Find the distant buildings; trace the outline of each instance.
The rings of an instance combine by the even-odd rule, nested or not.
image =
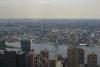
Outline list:
[[[6,45],[5,49],[8,51],[17,51],[15,52],[21,51],[21,45],[20,41],[14,40],[16,41],[10,40],[12,41],[5,41],[5,47]]]
[[[7,40],[0,40],[0,52],[2,50],[13,51],[20,52],[24,52],[25,53],[30,51],[31,49],[31,42],[32,44],[31,40],[24,40],[26,39],[20,40],[9,39]]]
[[[57,58],[57,60],[53,59],[54,60],[49,59],[49,52],[46,50],[41,51],[39,55],[38,56],[36,55],[34,50],[31,50],[31,42],[29,38],[28,40],[26,36],[28,36],[30,39],[32,35],[31,36],[29,35],[23,35],[25,36],[25,40],[23,36],[22,41],[20,38],[20,41],[19,41],[15,39],[9,39],[9,38],[8,36],[8,40],[0,40],[0,50],[4,50],[4,53],[1,52],[0,57],[0,65],[1,65],[0,67],[6,66],[13,67],[98,67],[97,60],[97,55],[95,54],[91,54],[86,57],[88,57],[86,65],[84,62],[85,58],[84,57],[85,54],[84,49],[80,48],[79,49],[79,45],[83,46],[88,44],[88,46],[96,46],[94,45],[99,43],[98,42],[97,40],[100,38],[94,36],[94,35],[89,36],[91,35],[88,33],[81,33],[84,31],[78,32],[76,32],[75,35],[76,36],[72,35],[70,36],[72,37],[69,37],[71,32],[67,33],[67,35],[66,35],[63,30],[63,32],[59,31],[55,31],[52,33],[53,32],[49,32],[49,35],[51,36],[46,35],[47,37],[46,37],[42,38],[44,35],[39,35],[42,33],[36,32],[38,33],[33,33],[35,34],[33,38],[34,42],[39,42],[37,43],[45,42],[43,41],[47,39],[48,42],[49,40],[56,43],[58,45],[62,45],[66,43],[69,44],[68,52],[67,57],[67,59],[64,59],[60,57]],[[22,52],[20,53],[18,53],[17,51],[20,51]],[[12,62],[13,64],[10,63]],[[7,66],[6,65],[4,64],[7,64]],[[16,51],[14,52],[12,51]],[[98,35],[99,37],[99,34]]]

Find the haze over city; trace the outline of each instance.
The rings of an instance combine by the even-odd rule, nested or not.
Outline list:
[[[100,0],[0,0],[0,17],[1,19],[16,18],[90,18],[99,19],[100,17],[100,7],[99,9],[100,4]]]

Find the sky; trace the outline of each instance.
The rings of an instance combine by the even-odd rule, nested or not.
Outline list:
[[[100,19],[100,0],[0,0],[0,19],[16,18],[93,18]]]

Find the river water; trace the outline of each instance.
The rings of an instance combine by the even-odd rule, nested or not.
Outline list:
[[[63,57],[67,57],[67,52],[68,46],[64,45],[60,45],[57,47],[53,45],[49,44],[36,44],[32,43],[31,49],[35,49],[35,53],[38,54],[39,54],[41,50],[48,49],[49,53],[50,59],[55,59],[55,55],[57,54],[61,54]],[[98,59],[96,60],[98,60],[98,64],[100,64],[100,48],[98,47],[83,47],[82,45],[81,49],[82,47],[85,51],[85,63],[87,63],[87,55],[93,53],[97,54]]]

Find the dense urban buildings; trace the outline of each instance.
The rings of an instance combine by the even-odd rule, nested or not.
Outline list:
[[[0,67],[100,67],[99,63],[100,55],[96,53],[96,52],[97,51],[92,52],[94,47],[95,49],[100,47],[100,20],[70,20],[70,19],[68,20],[29,20],[4,20],[0,21]],[[87,50],[84,49],[87,48],[89,47],[90,52],[89,54]],[[35,47],[39,44],[38,48]],[[63,48],[66,49],[67,50],[64,50],[63,52]],[[98,53],[99,53],[100,50],[97,50]],[[64,48],[61,47],[58,46],[63,46],[63,47]],[[61,48],[60,50],[59,52],[59,48]],[[44,46],[42,45],[47,44]],[[66,53],[64,52],[65,51],[66,51]],[[34,47],[33,45],[34,43]],[[62,53],[61,51],[62,49]]]
[[[96,54],[91,54],[87,55],[87,64],[84,63],[84,54],[80,53],[80,51],[81,49],[83,53],[84,50],[79,48],[69,48],[68,51],[68,55],[67,59],[62,58],[62,56],[60,55],[57,56],[57,59],[51,60],[50,61],[48,52],[43,50],[43,52],[42,50],[39,57],[39,55],[35,55],[34,50],[29,51],[28,53],[24,53],[20,54],[15,52],[16,51],[4,51],[3,55],[1,52],[0,55],[0,67],[99,67],[98,63],[97,65],[97,60],[98,58]]]

